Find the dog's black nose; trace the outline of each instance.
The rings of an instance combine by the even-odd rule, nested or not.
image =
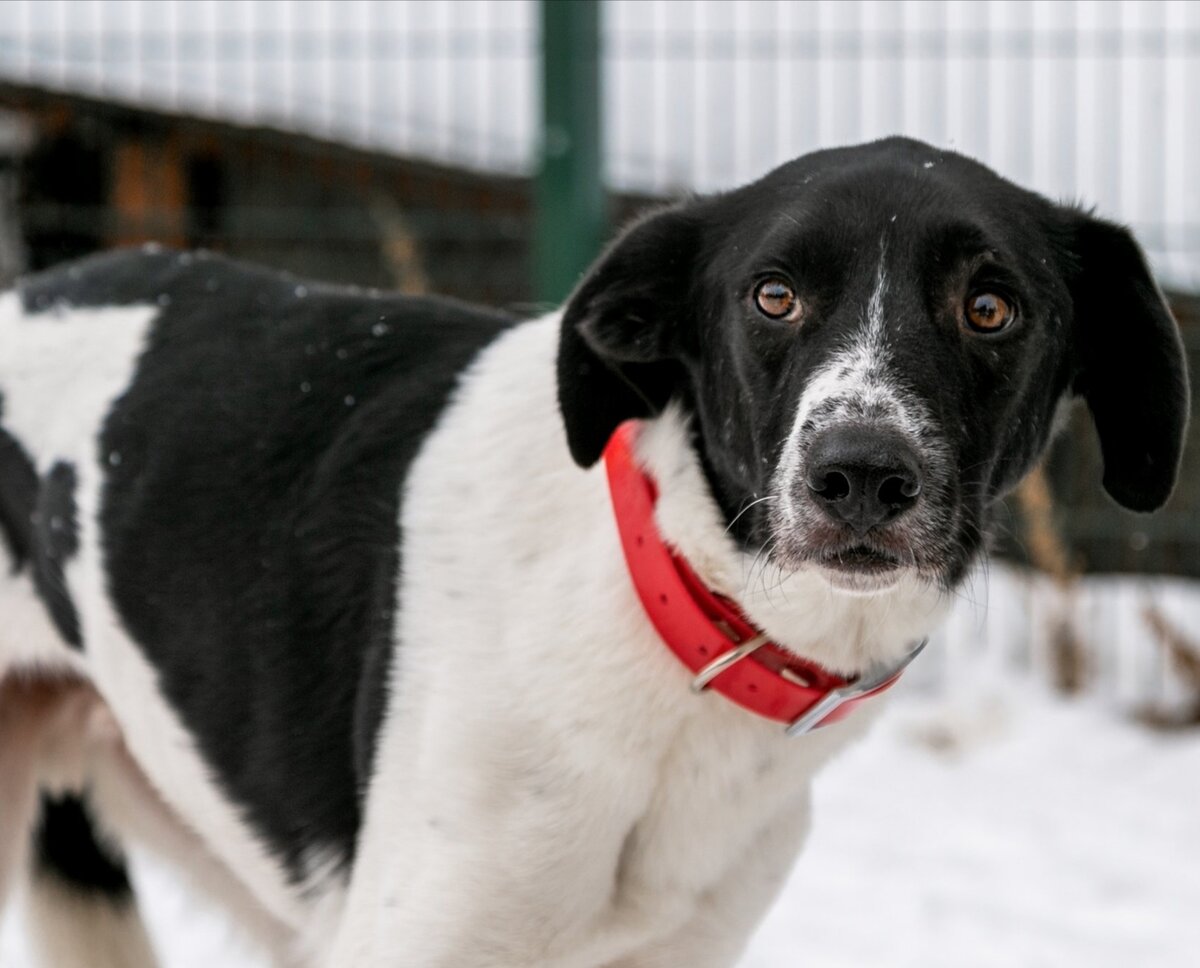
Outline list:
[[[906,440],[894,432],[855,425],[828,429],[815,440],[809,451],[805,481],[812,497],[832,519],[844,523],[861,535],[878,525],[893,521],[916,504],[923,485],[923,476],[919,459]]]

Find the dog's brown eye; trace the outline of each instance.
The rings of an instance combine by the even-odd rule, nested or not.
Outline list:
[[[980,333],[992,333],[1000,331],[1010,323],[1014,316],[1014,311],[1009,301],[994,293],[984,292],[972,295],[967,300],[965,306],[965,319],[969,328]]]
[[[801,307],[794,290],[789,284],[779,279],[768,279],[759,284],[754,293],[755,303],[760,312],[772,319],[793,321],[799,318]]]

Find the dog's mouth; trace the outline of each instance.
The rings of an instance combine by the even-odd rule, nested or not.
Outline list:
[[[880,576],[901,568],[904,564],[900,557],[892,552],[861,543],[838,549],[827,550],[816,556],[816,562],[822,566],[833,571],[850,575]]]
[[[861,594],[873,594],[898,583],[912,563],[894,552],[864,543],[855,543],[839,547],[824,549],[809,558],[832,585],[844,591]]]
[[[903,535],[885,533],[863,536],[839,534],[832,528],[825,527],[814,534],[795,534],[790,541],[781,542],[776,546],[780,564],[789,569],[813,569],[820,573],[833,585],[844,590],[862,593],[876,592],[893,585],[915,570],[922,570]]]

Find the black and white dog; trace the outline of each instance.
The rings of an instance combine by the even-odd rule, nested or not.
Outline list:
[[[1096,420],[1109,494],[1129,509],[1154,510],[1172,491],[1189,407],[1178,331],[1128,231],[1015,187],[975,162],[906,139],[806,155],[740,190],[689,201],[642,218],[605,253],[561,312],[525,323],[445,300],[388,296],[305,283],[208,255],[140,251],[103,255],[28,279],[0,300],[0,521],[11,564],[0,579],[0,859],[11,873],[29,868],[34,924],[54,966],[149,965],[120,846],[141,840],[177,859],[261,933],[282,964],[343,968],[726,966],[734,962],[791,865],[809,827],[808,790],[816,768],[864,729],[873,699],[834,723],[836,699],[889,680],[914,650],[982,548],[992,506],[1043,454],[1065,402],[1081,396]],[[789,738],[782,723],[801,713],[807,735]],[[715,629],[729,651],[696,643]]]

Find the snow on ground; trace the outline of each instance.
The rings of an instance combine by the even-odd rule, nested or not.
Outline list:
[[[787,887],[751,947],[743,968],[781,968],[785,966],[921,968],[1040,968],[1124,968],[1129,965],[1182,968],[1200,963],[1200,733],[1165,738],[1129,723],[1099,705],[1052,700],[1032,684],[989,693],[978,689],[931,712],[914,696],[894,706],[868,739],[817,778],[814,833]],[[934,753],[914,735],[944,735],[947,724],[967,745],[957,753]]]
[[[1050,968],[1183,968],[1197,964],[1200,937],[1200,733],[1161,736],[1131,724],[1106,705],[1051,699],[1036,685],[1013,683],[965,689],[952,701],[932,700],[915,691],[899,696],[866,740],[828,768],[816,781],[814,832],[783,894],[750,946],[741,968],[941,968]],[[261,968],[222,918],[186,897],[163,870],[143,865],[139,873],[144,903],[168,968]],[[26,968],[30,964],[11,920],[0,940],[0,966]]]

